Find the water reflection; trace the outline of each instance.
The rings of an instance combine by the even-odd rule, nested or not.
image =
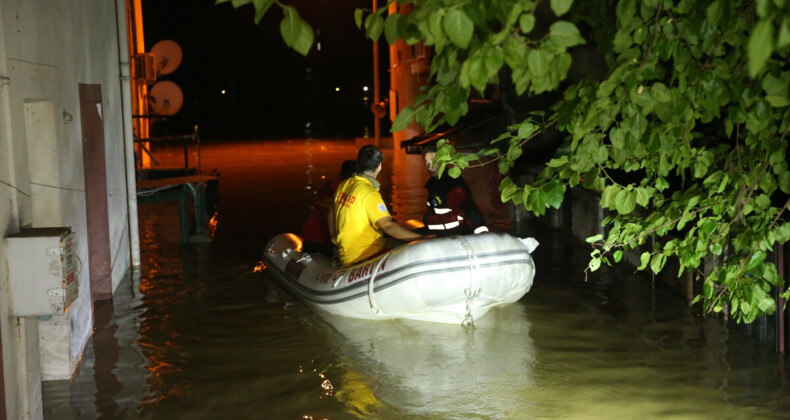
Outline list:
[[[690,310],[682,299],[660,284],[651,285],[649,279],[636,275],[627,267],[604,268],[585,283],[581,274],[586,248],[575,242],[544,241],[535,254],[536,266],[544,269],[535,276],[545,280],[522,300],[527,307],[537,354],[534,376],[539,384],[531,397],[541,402],[541,415],[551,418],[585,418],[605,409],[607,418],[786,418],[785,410],[790,406],[790,395],[786,394],[788,373],[784,365],[785,356],[776,355],[743,335],[729,329],[725,320],[703,318]],[[538,230],[537,237],[546,237],[550,232]]]
[[[373,419],[672,418],[695,419],[722,418],[786,419],[790,404],[786,357],[776,355],[728,327],[723,320],[699,318],[677,295],[624,267],[604,268],[585,282],[583,272],[590,249],[559,232],[528,224],[512,226],[506,208],[497,205],[496,175],[484,171],[467,177],[490,225],[504,226],[520,234],[537,237],[542,244],[533,255],[537,268],[534,286],[519,303],[490,312],[471,331],[448,325],[398,321],[374,322],[334,317],[316,312],[285,293],[266,275],[255,271],[264,244],[274,234],[298,229],[313,198],[309,186],[318,187],[323,175],[335,175],[340,162],[356,154],[352,141],[293,140],[204,145],[203,166],[221,170],[221,200],[214,241],[181,248],[177,206],[141,206],[142,272],[119,285],[112,307],[96,305],[96,330],[73,380],[48,382],[43,385],[45,420],[122,419]],[[387,151],[383,187],[398,218],[419,218],[423,209],[425,172],[420,157]]]
[[[97,384],[102,384],[101,388],[96,390],[96,406],[99,412],[106,413],[116,413],[118,409],[118,404],[115,399],[122,389],[122,385],[112,371],[119,361],[120,346],[115,336],[118,326],[112,322],[113,309],[109,301],[104,301],[94,304],[94,319],[96,331],[92,339],[92,347],[102,349],[99,353],[94,352],[94,379]]]
[[[516,418],[530,413],[531,400],[521,397],[534,386],[531,371],[535,356],[529,332],[530,326],[521,304],[517,303],[503,308],[496,308],[476,323],[474,328],[466,329],[451,325],[398,320],[379,322],[324,315],[310,318],[317,324],[322,326],[338,349],[344,371],[335,392],[338,399],[344,403],[348,412],[362,418],[487,418],[492,416]]]

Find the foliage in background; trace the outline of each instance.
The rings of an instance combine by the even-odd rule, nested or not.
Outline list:
[[[467,102],[475,90],[481,94],[507,74],[519,96],[556,92],[562,97],[551,108],[516,123],[476,154],[461,154],[444,141],[435,158],[453,177],[469,166],[495,163],[505,177],[500,186],[502,202],[512,201],[537,215],[560,206],[568,188],[581,187],[601,194],[601,206],[609,211],[600,234],[587,239],[593,246],[588,271],[621,260],[627,250],[642,249],[640,270],[662,271],[670,258],[703,282],[702,293],[695,301],[702,300],[706,311],[719,312],[726,308],[741,323],[777,311],[771,288],[786,286],[774,263],[765,260],[775,247],[790,240],[790,224],[787,217],[790,191],[787,150],[790,127],[790,0],[589,0],[402,0],[399,5],[411,4],[412,13],[385,16],[387,9],[355,12],[355,21],[374,41],[383,34],[390,44],[400,40],[412,45],[422,41],[432,47],[431,81],[413,106],[404,107],[393,123],[393,132],[405,128],[413,119],[430,131],[442,124],[454,125],[468,111]],[[526,143],[551,127],[565,134],[564,141],[533,182],[523,186],[509,176]],[[607,57],[608,73],[604,79],[564,83],[572,63],[572,48],[590,42]],[[235,6],[252,2],[261,15],[274,1],[231,0]],[[295,36],[282,32],[287,44],[294,45]],[[714,262],[712,270],[704,270],[705,261]]]

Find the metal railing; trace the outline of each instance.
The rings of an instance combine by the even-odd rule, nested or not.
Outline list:
[[[201,170],[200,136],[197,131],[191,134],[185,135],[157,136],[144,138],[135,137],[134,142],[141,152],[146,154],[157,166],[162,165],[156,158],[151,149],[151,145],[163,144],[167,144],[175,142],[181,142],[183,146],[184,168],[187,172],[190,168],[189,146],[194,145],[196,152],[196,169],[199,174]],[[138,161],[137,165],[139,170],[140,163]]]

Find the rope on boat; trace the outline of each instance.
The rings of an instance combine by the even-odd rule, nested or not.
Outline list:
[[[383,263],[391,254],[393,250],[390,250],[378,261],[374,268],[368,283],[368,293],[370,308],[374,314],[378,314],[382,311],[380,307],[376,304],[374,296],[374,281],[377,274],[380,268]]]
[[[480,294],[480,288],[477,279],[477,272],[479,268],[479,262],[476,254],[470,243],[462,236],[457,236],[466,252],[469,261],[470,275],[470,284],[468,288],[463,291],[466,297],[466,313],[462,323],[462,327],[474,327],[474,320],[472,314],[472,302],[474,298]]]
[[[466,252],[468,257],[470,274],[470,286],[463,291],[466,297],[466,313],[461,325],[466,328],[469,327],[474,327],[474,319],[472,313],[472,302],[481,292],[478,281],[477,275],[479,268],[479,263],[477,255],[470,243],[464,237],[459,235],[457,238]],[[381,266],[394,251],[390,250],[376,263],[368,283],[368,295],[370,308],[371,312],[378,315],[384,311],[376,303],[374,295],[374,282]]]

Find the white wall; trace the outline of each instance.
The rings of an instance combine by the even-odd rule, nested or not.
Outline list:
[[[107,175],[107,191],[113,291],[130,268],[131,258],[130,252],[123,114],[119,61],[119,35],[125,41],[125,28],[117,29],[116,2],[108,0],[1,0],[0,5],[0,237],[15,233],[23,227],[70,226],[77,236],[77,254],[82,263],[82,270],[78,273],[79,297],[62,320],[68,331],[69,362],[74,366],[81,356],[92,330],[87,234],[78,84],[101,84]],[[29,324],[36,318],[21,323],[7,314],[9,306],[7,257],[4,242],[0,251],[0,322],[8,419],[40,418],[40,371],[37,358],[38,349],[32,349],[29,341],[39,330]]]

